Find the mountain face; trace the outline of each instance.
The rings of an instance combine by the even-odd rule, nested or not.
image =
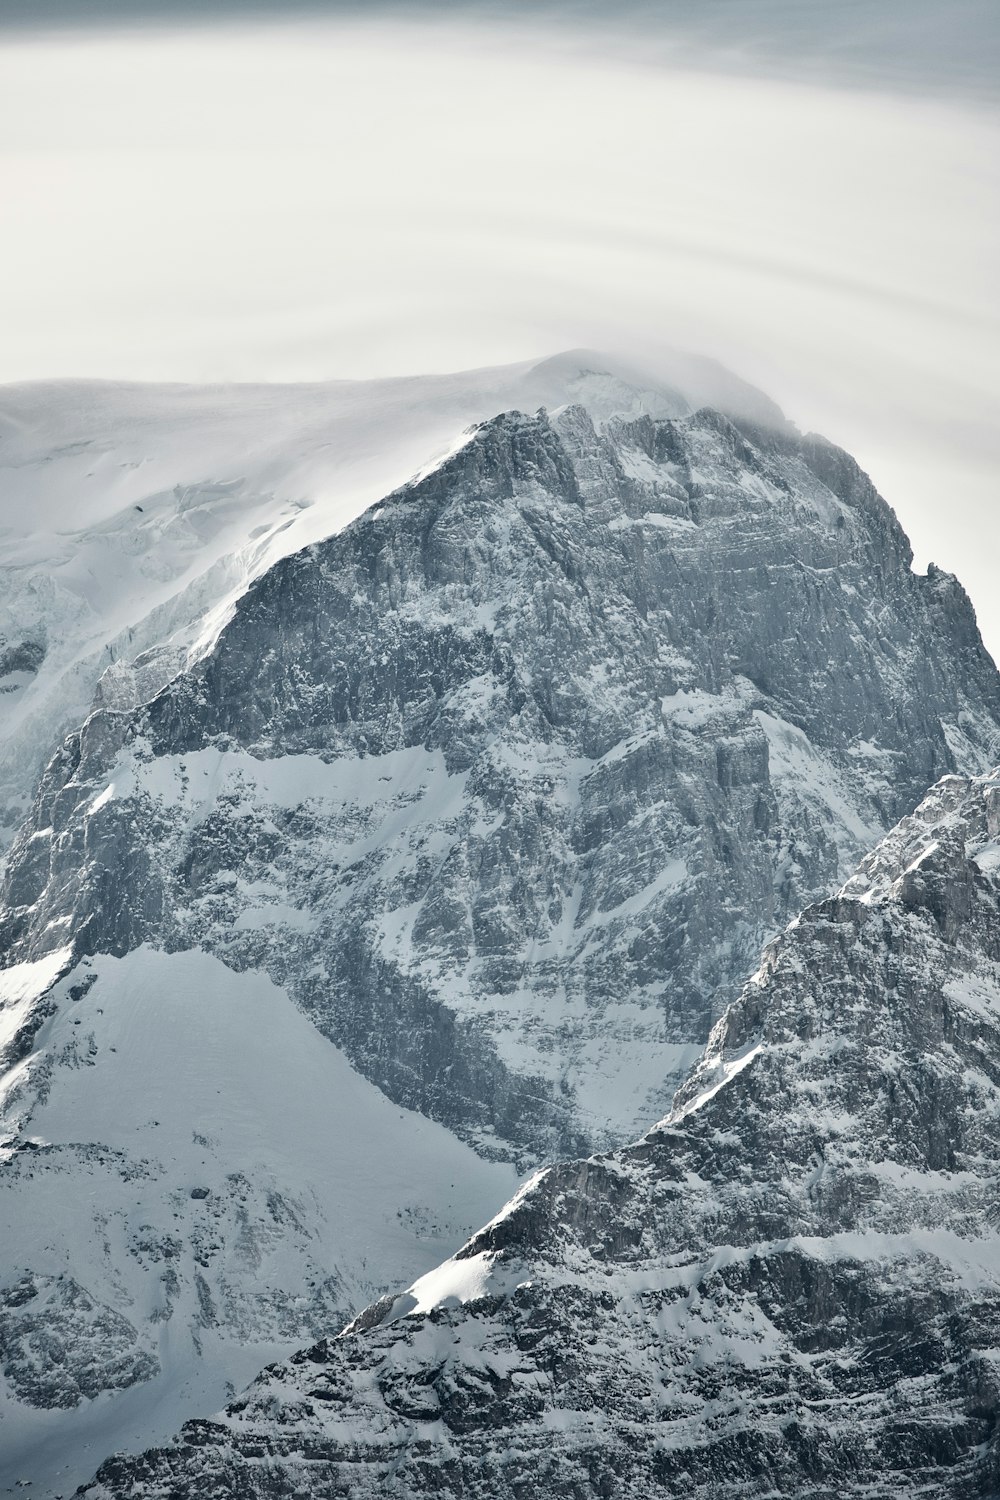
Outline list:
[[[997,1205],[1000,1152],[1000,776],[946,779],[879,845],[837,895],[813,905],[767,948],[760,968],[714,1029],[704,1056],[678,1094],[671,1114],[634,1147],[544,1169],[459,1253],[404,1294],[378,1302],[346,1330],[268,1371],[218,1419],[188,1423],[178,1444],[139,1457],[110,1459],[84,1492],[94,1500],[343,1496],[706,1496],[982,1497],[1000,1494],[1000,1248]]]
[[[602,435],[576,406],[555,417],[506,414],[476,430],[459,453],[328,541],[281,561],[248,591],[211,652],[137,711],[101,705],[48,767],[30,820],[12,852],[0,935],[13,960],[36,961],[58,948],[123,956],[146,942],[168,950],[204,948],[236,970],[263,969],[390,1099],[440,1121],[483,1151],[527,1161],[622,1139],[662,1113],[720,1009],[755,963],[761,941],[846,869],[944,771],[983,768],[1000,723],[1000,685],[960,588],[943,574],[913,575],[907,542],[889,510],[847,456],[819,441],[738,427],[710,410],[680,420],[611,420]]]
[[[763,400],[734,399],[729,416],[573,361],[523,372],[522,389],[579,397],[551,412],[506,412],[474,428],[448,457],[334,536],[276,560],[237,599],[217,597],[196,658],[174,641],[102,675],[92,714],[52,758],[8,859],[0,914],[4,1252],[0,1285],[0,1439],[10,1475],[63,1489],[113,1449],[163,1441],[189,1412],[213,1410],[265,1363],[339,1326],[388,1288],[420,1278],[510,1196],[524,1168],[628,1140],[662,1115],[720,1013],[758,962],[760,945],[806,903],[828,892],[941,773],[984,771],[1000,731],[1000,683],[959,585],[936,569],[918,577],[897,521],[847,454],[794,432]]]

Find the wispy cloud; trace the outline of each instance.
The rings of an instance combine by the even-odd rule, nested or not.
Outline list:
[[[571,26],[568,10],[490,20],[484,7],[352,11],[264,26],[257,7],[210,5],[195,29],[179,3],[142,7],[146,25],[123,26],[136,7],[34,3],[28,28],[8,0],[0,59],[0,379],[67,374],[172,378],[311,378],[454,367],[543,354],[561,346],[609,344],[651,356],[667,342],[710,351],[769,389],[801,423],[823,428],[866,460],[913,532],[920,553],[959,570],[988,610],[997,557],[983,523],[1000,457],[996,438],[1000,124],[983,82],[996,33],[984,6],[961,0],[968,31],[955,30],[956,7],[938,4],[752,5],[592,6]],[[923,96],[935,55],[944,96]]]

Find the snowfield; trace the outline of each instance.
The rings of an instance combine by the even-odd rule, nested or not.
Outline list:
[[[429,1270],[507,1198],[518,1182],[512,1167],[484,1161],[442,1126],[396,1106],[364,1079],[264,975],[235,973],[204,952],[166,954],[142,948],[121,960],[99,956],[68,972],[51,993],[55,1004],[6,1104],[6,1130],[21,1122],[18,1150],[8,1149],[0,1182],[4,1283],[35,1288],[47,1301],[47,1317],[36,1323],[41,1297],[19,1302],[0,1292],[0,1329],[7,1380],[0,1388],[0,1492],[28,1474],[36,1494],[52,1485],[68,1494],[106,1451],[168,1437],[187,1416],[220,1405],[231,1388],[306,1339],[318,1315],[338,1326],[401,1279]],[[86,1291],[86,1300],[121,1315],[121,1393],[88,1396],[88,1369],[103,1356],[107,1332],[83,1298],[66,1294],[70,1282]],[[53,1338],[60,1340],[58,1368],[45,1370]],[[17,1398],[33,1393],[51,1404],[35,1410]]]

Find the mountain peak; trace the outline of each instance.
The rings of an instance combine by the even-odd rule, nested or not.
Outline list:
[[[529,387],[564,392],[560,400],[542,398],[539,403],[555,406],[574,400],[587,407],[596,421],[603,423],[614,416],[679,417],[705,405],[765,428],[787,431],[790,425],[777,405],[763,393],[712,359],[674,349],[661,348],[645,362],[615,353],[583,348],[565,351],[533,365],[527,380]]]

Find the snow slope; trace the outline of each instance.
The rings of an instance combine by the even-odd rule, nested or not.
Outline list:
[[[309,1337],[318,1322],[340,1323],[398,1279],[401,1266],[422,1275],[495,1209],[517,1184],[513,1168],[483,1161],[441,1126],[396,1106],[360,1077],[272,982],[259,973],[237,974],[201,951],[167,954],[141,949],[121,960],[100,956],[68,972],[52,992],[54,1006],[9,1087],[5,1125],[20,1130],[0,1177],[3,1260],[0,1275],[0,1493],[27,1475],[35,1493],[70,1492],[110,1447],[132,1447],[167,1436],[186,1416],[225,1401],[227,1389]]]

